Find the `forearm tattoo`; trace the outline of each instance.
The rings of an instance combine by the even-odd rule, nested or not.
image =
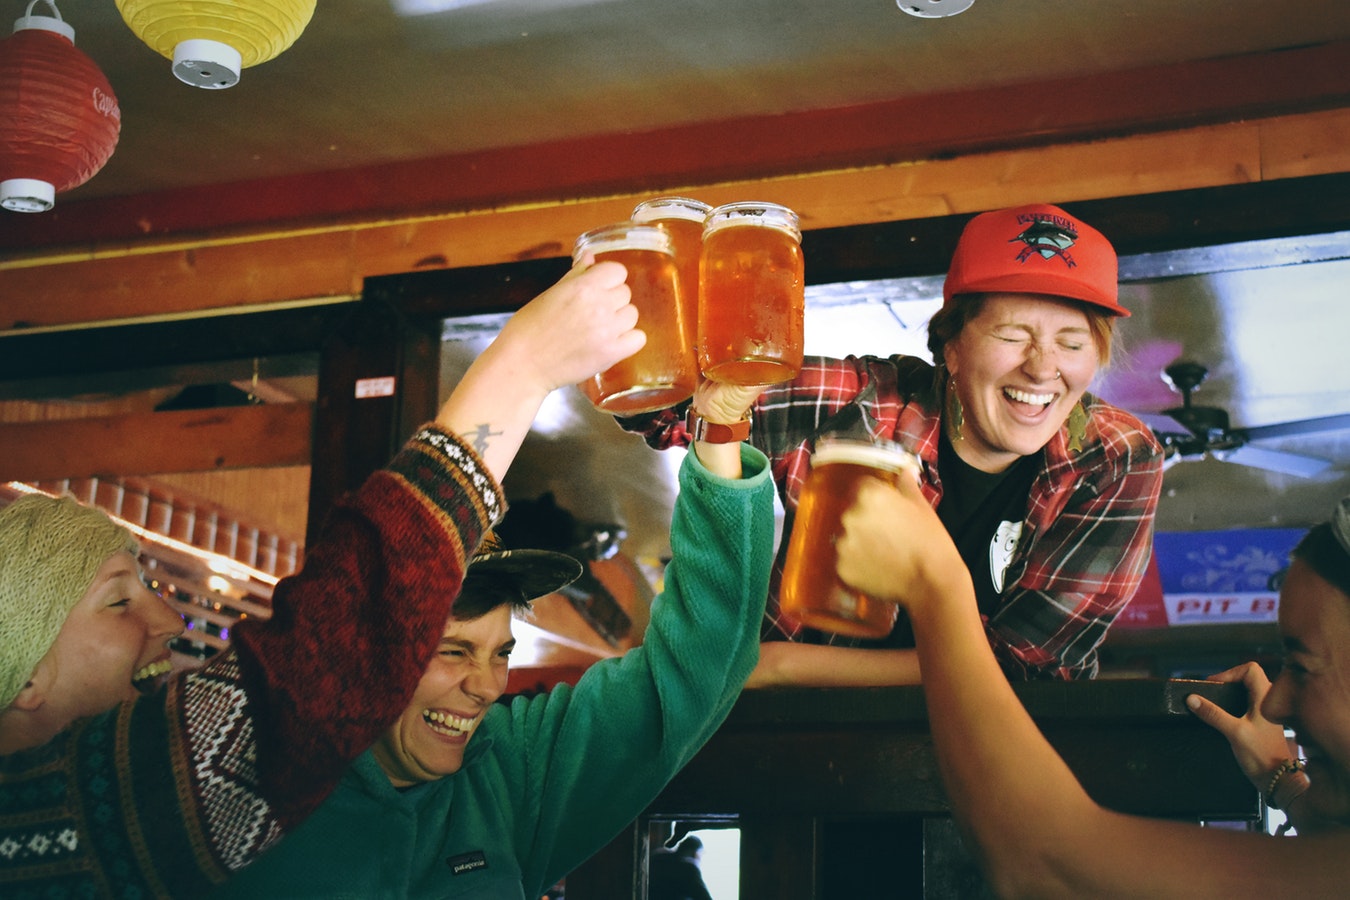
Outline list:
[[[474,451],[481,456],[486,452],[490,437],[500,435],[504,432],[490,430],[490,425],[486,423],[480,423],[476,427],[472,435],[466,435]]]

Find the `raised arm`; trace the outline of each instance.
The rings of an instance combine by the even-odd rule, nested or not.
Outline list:
[[[581,263],[510,318],[500,334],[472,364],[431,425],[423,428],[391,465],[335,510],[299,575],[278,585],[273,620],[263,627],[240,627],[235,639],[259,730],[259,773],[268,796],[285,812],[284,824],[312,808],[348,761],[361,753],[406,704],[433,650],[469,559],[487,528],[506,512],[499,485],[545,397],[555,388],[581,380],[634,352],[646,338],[634,328],[637,310],[630,304],[622,266],[612,263],[591,266]]]
[[[781,641],[766,641],[761,645],[760,660],[745,687],[753,689],[778,686],[805,685],[816,687],[869,687],[919,684],[921,680],[918,655],[914,649],[884,649],[860,648]]]
[[[581,381],[638,351],[647,338],[636,326],[638,313],[625,282],[625,269],[614,261],[592,265],[588,256],[556,283],[512,316],[494,341],[473,362],[437,416],[437,423],[468,441],[480,455],[491,473],[500,481],[520,447],[543,400],[554,389]]]
[[[954,814],[972,843],[992,886],[1001,896],[1051,898],[1220,898],[1337,895],[1350,875],[1350,838],[1335,836],[1287,840],[1124,815],[1109,811],[1093,802],[1026,712],[995,661],[978,614],[969,575],[935,513],[915,488],[906,484],[897,489],[876,481],[860,491],[858,503],[845,517],[845,535],[839,542],[840,576],[858,588],[902,603],[913,621],[934,743]]]
[[[530,701],[517,699],[511,709],[514,727],[530,729],[531,757],[512,761],[522,768],[508,779],[522,788],[517,802],[539,813],[521,821],[523,858],[528,860],[525,883],[547,885],[593,853],[639,813],[724,721],[755,661],[772,552],[772,489],[763,455],[744,444],[724,444],[739,454],[740,479],[714,473],[695,452],[684,457],[671,531],[672,555],[642,644],[620,657],[594,663],[570,692],[563,686]],[[595,803],[595,790],[602,790],[604,803]]]

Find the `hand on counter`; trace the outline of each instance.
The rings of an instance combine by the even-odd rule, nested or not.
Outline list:
[[[1285,760],[1297,757],[1296,749],[1286,738],[1283,727],[1266,719],[1261,712],[1261,704],[1272,685],[1259,663],[1248,662],[1211,676],[1208,680],[1230,683],[1241,682],[1248,690],[1248,708],[1245,716],[1237,717],[1229,714],[1210,700],[1194,694],[1187,697],[1187,705],[1197,717],[1221,733],[1229,742],[1240,768],[1257,789],[1264,793],[1272,772]]]

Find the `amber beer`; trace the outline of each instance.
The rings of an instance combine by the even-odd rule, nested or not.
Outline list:
[[[758,202],[739,202],[716,207],[709,214],[703,231],[698,330],[699,363],[702,373],[713,381],[746,385],[773,384],[793,379],[802,365],[804,320],[804,264],[797,213],[780,205]]]
[[[642,350],[578,385],[598,410],[617,415],[628,415],[664,409],[691,397],[698,383],[698,373],[693,341],[695,330],[687,324],[681,311],[674,243],[665,226],[623,222],[588,231],[577,238],[573,251],[574,262],[587,252],[593,252],[596,262],[611,260],[624,264],[633,303],[639,311],[638,327],[646,333],[647,341]]]
[[[687,332],[684,337],[690,349],[696,347],[699,288],[699,272],[704,224],[713,207],[698,200],[684,197],[672,196],[652,199],[638,203],[632,214],[632,221],[640,223],[661,225],[669,231],[673,240],[680,301],[680,322]]]
[[[893,603],[876,599],[845,586],[838,577],[835,541],[841,533],[841,516],[853,505],[862,478],[878,477],[898,485],[900,478],[916,478],[920,467],[917,458],[896,443],[830,439],[821,441],[811,460],[811,468],[803,485],[792,530],[780,591],[780,608],[785,616],[808,627],[853,637],[880,638],[889,634],[897,618],[898,607]]]

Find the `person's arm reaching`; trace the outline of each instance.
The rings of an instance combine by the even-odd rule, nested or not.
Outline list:
[[[621,657],[592,664],[572,690],[563,684],[544,696],[516,700],[511,707],[512,727],[524,729],[531,754],[511,761],[510,784],[519,785],[520,795],[503,802],[539,811],[519,823],[526,889],[551,883],[601,846],[646,806],[666,782],[693,756],[729,713],[756,659],[773,547],[772,485],[764,455],[746,444],[698,442],[681,464],[680,489],[670,525],[672,554],[642,644]],[[707,383],[695,394],[696,409],[718,425],[735,421],[735,411],[719,410],[718,397],[758,390]]]
[[[912,484],[896,488],[874,480],[860,490],[857,504],[844,517],[845,534],[838,542],[841,579],[866,592],[901,603],[913,622],[935,749],[955,816],[972,843],[992,886],[1001,896],[1051,898],[1272,897],[1300,890],[1302,896],[1330,896],[1342,891],[1350,866],[1341,838],[1278,839],[1113,813],[1093,802],[1026,712],[993,656],[978,612],[969,574],[933,510]]]
[[[647,338],[636,326],[638,314],[625,281],[626,270],[614,261],[591,265],[588,256],[554,285],[512,316],[496,339],[474,360],[436,418],[438,424],[470,443],[499,482],[522,443],[545,397],[556,388],[577,383],[640,350]]]
[[[581,380],[636,351],[643,342],[622,265],[611,263],[589,266],[583,261],[510,318],[500,334],[474,361],[441,408],[435,422],[419,430],[408,448],[354,497],[339,504],[298,577],[283,584],[275,599],[274,625],[238,628],[235,636],[254,711],[259,717],[259,775],[274,802],[296,797],[295,815],[311,810],[345,762],[359,754],[402,709],[433,650],[466,565],[484,531],[506,512],[497,489],[545,398],[552,390]],[[404,510],[407,492],[392,492],[375,502],[363,498],[389,476],[419,489],[421,501]],[[448,462],[454,485],[425,488],[415,482]],[[324,609],[323,619],[300,628],[285,628],[294,609]],[[321,690],[324,672],[345,673],[341,689]],[[485,523],[467,514],[476,504],[465,499],[483,493]],[[454,550],[417,541],[419,534],[451,539]],[[372,641],[414,651],[374,653]],[[401,511],[398,523],[386,523],[387,511],[380,503]],[[411,615],[426,616],[421,628],[406,619]],[[452,553],[452,567],[434,556]],[[320,608],[312,597],[331,596]]]
[[[692,400],[692,408],[705,421],[716,424],[727,425],[749,420],[750,406],[766,386],[744,386],[703,380],[700,384]],[[708,471],[723,478],[738,479],[742,474],[740,443],[735,441],[720,443],[699,440],[693,442],[693,451]]]

